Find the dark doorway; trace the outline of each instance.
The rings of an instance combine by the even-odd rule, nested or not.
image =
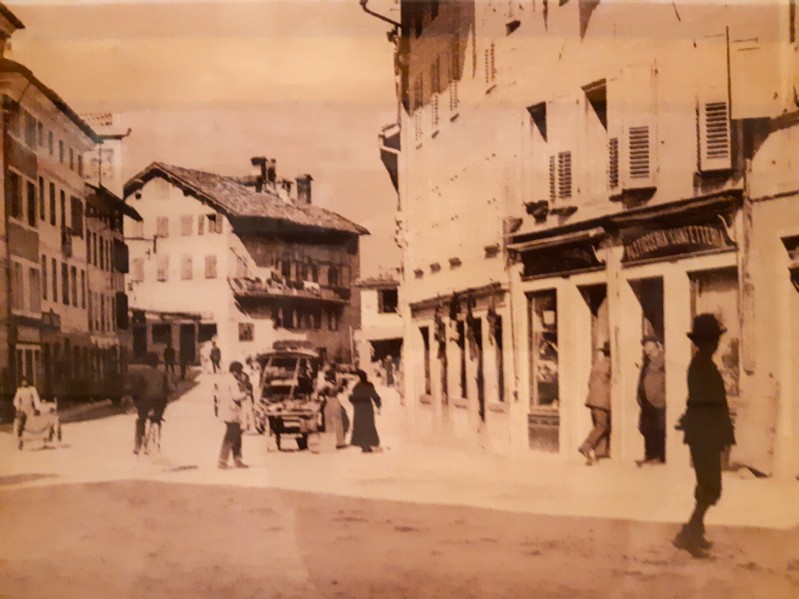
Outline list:
[[[217,324],[199,324],[199,342],[202,343],[212,340],[217,334]]]
[[[196,344],[195,324],[180,324],[179,343],[180,359],[181,363],[194,363],[196,360],[196,354],[195,350]]]
[[[133,353],[136,358],[143,358],[147,352],[147,326],[142,324],[133,325]]]

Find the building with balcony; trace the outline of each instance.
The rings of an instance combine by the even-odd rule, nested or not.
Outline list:
[[[123,366],[119,358],[106,360],[98,353],[103,345],[92,337],[90,326],[92,279],[88,238],[93,234],[91,203],[113,204],[118,228],[115,234],[121,241],[121,221],[118,210],[124,209],[135,215],[103,187],[86,187],[84,155],[103,141],[92,128],[61,98],[22,64],[0,57],[0,84],[3,103],[2,148],[3,203],[5,207],[0,234],[0,263],[5,274],[0,279],[0,364],[4,397],[11,394],[23,375],[34,383],[42,395],[63,398],[102,394],[105,383],[101,373],[119,372]],[[0,25],[4,41],[22,25],[4,6],[0,4]],[[117,345],[117,324],[108,320],[105,332],[112,338],[107,345]],[[114,263],[108,246],[108,272],[114,273]],[[108,296],[113,296],[123,289],[118,285]],[[99,366],[108,363],[105,371]]]
[[[159,163],[153,163],[125,184],[125,201],[143,215],[143,223],[130,223],[131,269],[127,279],[132,308],[143,313],[175,313],[199,315],[194,325],[187,321],[179,327],[164,323],[157,329],[144,323],[133,323],[133,347],[136,354],[173,344],[177,352],[191,352],[200,343],[216,337],[224,363],[270,349],[275,340],[300,339],[310,341],[326,358],[351,361],[353,349],[352,331],[359,326],[360,300],[350,289],[359,272],[359,237],[368,231],[337,214],[311,204],[311,175],[302,175],[294,181],[278,180],[274,161],[254,158],[257,175],[235,178]]]
[[[684,410],[691,345],[685,334],[697,312],[715,312],[728,330],[716,355],[736,421],[738,441],[729,459],[765,473],[796,473],[799,467],[798,371],[788,363],[796,351],[799,297],[795,289],[799,209],[797,170],[799,111],[797,15],[788,2],[745,5],[582,2],[515,2],[488,1],[401,2],[401,18],[394,31],[400,141],[381,137],[381,155],[399,191],[404,278],[402,282],[407,404],[418,437],[507,451],[534,450],[574,454],[591,425],[584,403],[594,348],[609,340],[613,358],[611,458],[632,461],[644,453],[638,426],[637,390],[643,335],[656,336],[666,353],[667,463],[687,466],[688,453],[674,427]]]

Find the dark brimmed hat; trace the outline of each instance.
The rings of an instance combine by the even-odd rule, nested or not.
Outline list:
[[[687,333],[688,337],[693,340],[698,339],[716,339],[726,332],[725,328],[721,326],[715,315],[708,313],[696,315],[693,321],[692,330]]]
[[[234,361],[230,363],[229,367],[229,371],[233,373],[239,373],[243,371],[243,365],[238,361]]]

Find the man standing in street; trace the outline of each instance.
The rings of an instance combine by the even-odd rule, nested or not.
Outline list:
[[[696,478],[695,497],[695,507],[689,520],[682,528],[673,541],[676,547],[687,550],[693,557],[704,557],[712,544],[704,538],[704,517],[709,507],[717,503],[721,495],[721,455],[725,448],[735,444],[734,431],[727,403],[724,381],[713,360],[713,355],[718,348],[720,336],[725,332],[713,314],[700,314],[694,318],[692,329],[687,335],[698,349],[688,368],[688,390],[687,409],[678,426],[684,433],[684,441],[689,447]]]
[[[170,373],[174,381],[175,375],[175,369],[176,353],[170,341],[168,342],[163,354],[166,372]]]
[[[217,346],[216,341],[212,341],[212,347],[210,353],[210,359],[212,363],[213,374],[215,374],[221,370],[221,349]]]
[[[27,377],[23,376],[13,398],[13,403],[15,410],[15,428],[18,438],[18,448],[22,450],[23,444],[22,438],[28,418],[32,415],[39,415],[41,408],[41,400],[35,387],[28,384]]]
[[[635,462],[639,467],[646,464],[661,464],[665,462],[665,414],[666,408],[665,385],[665,361],[662,348],[659,341],[656,337],[649,335],[642,339],[644,362],[640,374],[637,393],[637,398],[640,409],[639,430],[644,437],[645,445],[645,458]]]
[[[585,405],[590,408],[593,425],[593,429],[578,450],[586,459],[587,465],[591,465],[596,461],[610,456],[608,451],[610,428],[610,392],[611,376],[610,343],[606,341],[597,351],[597,356],[592,367],[589,377],[587,401]]]
[[[221,448],[218,463],[219,469],[227,469],[229,457],[232,451],[235,467],[240,468],[247,468],[242,459],[242,441],[241,418],[242,403],[247,395],[245,384],[239,380],[243,371],[242,363],[234,361],[230,364],[229,373],[221,374],[214,383],[215,399],[218,405],[218,417],[227,425]]]

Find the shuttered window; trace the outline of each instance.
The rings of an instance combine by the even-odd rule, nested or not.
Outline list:
[[[437,130],[439,125],[439,94],[432,95],[431,106],[431,123],[433,130]]]
[[[169,269],[169,255],[159,255],[157,263],[157,280],[163,282],[168,281]]]
[[[192,235],[193,229],[193,223],[194,219],[192,215],[181,216],[181,236],[188,236]]]
[[[724,101],[717,102],[706,102],[701,106],[700,123],[700,144],[702,171],[728,169],[731,165],[729,105]]]
[[[143,258],[133,258],[131,266],[131,280],[134,282],[140,282],[144,280],[144,262]]]
[[[572,197],[572,154],[569,150],[564,152],[559,152],[557,159],[558,174],[557,178],[558,194],[558,199],[567,199]]]
[[[649,178],[651,173],[650,154],[650,128],[647,126],[630,127],[628,132],[629,172],[631,179]]]
[[[484,50],[484,73],[485,83],[487,87],[492,86],[495,81],[496,77],[495,54],[495,44],[492,42],[489,47]]]
[[[556,198],[557,194],[557,178],[556,157],[553,155],[549,157],[549,196],[550,202],[554,202]]]
[[[181,259],[181,280],[191,280],[193,277],[193,262],[191,254],[184,254]]]
[[[168,217],[157,217],[156,222],[156,235],[159,237],[169,237],[169,221]]]
[[[212,279],[217,277],[217,259],[216,255],[206,255],[205,258],[205,278]]]
[[[619,187],[619,139],[614,137],[608,140],[608,185],[611,191],[617,190]]]
[[[731,152],[730,111],[728,69],[728,46],[725,34],[721,33],[696,40],[696,65],[702,74],[698,85],[697,112],[697,122],[699,168],[699,172],[710,172],[730,169],[732,165]]]

